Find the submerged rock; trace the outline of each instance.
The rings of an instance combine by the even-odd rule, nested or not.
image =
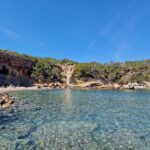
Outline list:
[[[137,149],[142,150],[142,146],[143,148],[144,146],[141,141],[139,137],[132,131],[127,129],[118,129],[117,131],[109,135],[107,141],[109,141],[109,143],[105,144],[104,147],[106,149],[110,147],[113,147],[115,149],[124,149],[128,150],[133,149]]]
[[[31,139],[32,140],[29,139],[25,139],[27,140],[18,141],[15,145],[15,150],[36,150],[36,148],[35,141]]]
[[[34,137],[36,144],[36,145],[39,149],[43,149],[62,150],[76,150],[80,149],[85,150],[95,150],[97,149],[97,145],[96,144],[93,140],[91,135],[91,131],[96,127],[96,124],[88,122],[82,122],[64,121],[57,121],[59,122],[49,123],[45,124],[37,128],[36,132],[34,132],[32,133],[32,137]]]
[[[22,135],[18,136],[18,139],[24,139],[28,137],[29,137],[32,132],[36,131],[36,127],[34,127],[30,128],[26,133],[23,134],[25,135]]]

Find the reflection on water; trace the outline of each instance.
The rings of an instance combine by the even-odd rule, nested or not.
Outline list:
[[[67,89],[62,90],[52,90],[30,91],[22,91],[9,93],[19,99],[21,99],[19,107],[4,111],[0,111],[0,150],[76,150],[132,150],[149,150],[150,146],[150,92],[145,90],[126,92],[114,90],[87,90]]]
[[[62,108],[64,112],[67,111],[72,108],[73,102],[72,94],[72,90],[68,88],[64,90],[64,96],[62,100],[63,106]]]

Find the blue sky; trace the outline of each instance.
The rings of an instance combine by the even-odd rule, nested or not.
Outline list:
[[[59,59],[66,58],[82,62],[92,61],[105,62],[115,61],[138,60],[146,59],[150,58],[150,0],[0,0],[0,48],[8,49],[35,56],[50,57]]]

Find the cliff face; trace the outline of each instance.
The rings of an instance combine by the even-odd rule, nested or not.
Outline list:
[[[74,65],[63,65],[59,66],[62,68],[62,75],[64,79],[63,79],[65,84],[67,85],[65,86],[70,86],[71,82],[72,81],[70,81],[75,67]]]
[[[32,84],[30,77],[31,70],[34,64],[34,62],[30,60],[17,56],[12,55],[4,52],[0,52],[0,86],[4,85],[6,86],[10,85],[21,86],[28,86]]]
[[[31,78],[31,75],[33,67],[36,63],[37,62],[23,57],[21,56],[17,56],[10,53],[0,51],[0,86],[8,86],[12,85],[17,86],[29,86],[37,82]],[[70,84],[70,79],[74,70],[74,65],[59,65],[54,69],[58,68],[57,67],[61,69],[61,71],[60,73],[62,77],[63,83],[64,85],[69,86]],[[45,83],[44,80],[43,83]],[[54,71],[53,69],[52,71]]]

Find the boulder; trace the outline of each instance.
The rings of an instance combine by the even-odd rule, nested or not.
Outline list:
[[[92,88],[99,87],[103,84],[101,82],[97,81],[89,81],[78,85],[79,87],[84,88]]]
[[[128,85],[123,85],[122,88],[123,89],[133,90],[134,88],[134,84],[130,83],[126,84]]]
[[[145,89],[147,87],[140,85],[136,86],[134,86],[134,89]]]
[[[113,86],[114,89],[120,89],[121,86],[120,85],[115,83]]]
[[[6,94],[0,94],[0,109],[10,108],[15,102],[15,98]]]
[[[144,81],[143,84],[144,84],[146,88],[150,88],[150,82]]]

